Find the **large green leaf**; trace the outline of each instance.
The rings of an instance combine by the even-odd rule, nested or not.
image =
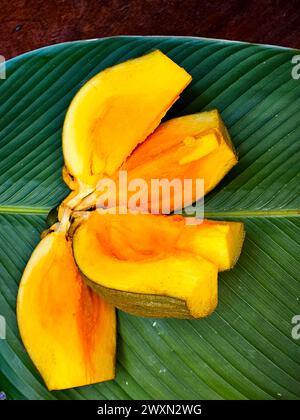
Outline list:
[[[291,78],[291,58],[300,51],[281,48],[195,38],[122,37],[100,40],[68,43],[40,49],[7,62],[7,80],[0,80],[0,149],[1,157],[0,180],[0,314],[6,317],[8,338],[0,341],[0,391],[4,390],[9,398],[96,399],[129,398],[274,399],[300,399],[300,340],[292,339],[292,317],[300,312],[300,265],[299,261],[300,247],[300,172],[299,167],[300,145],[300,82]],[[234,270],[220,274],[219,303],[217,311],[208,319],[191,321],[142,319],[119,312],[118,374],[115,381],[61,392],[48,392],[21,343],[16,323],[15,304],[18,285],[23,270],[44,226],[47,212],[66,195],[67,190],[61,179],[61,129],[65,112],[73,95],[86,80],[103,68],[129,58],[138,56],[155,48],[160,49],[193,74],[193,82],[167,117],[218,107],[231,133],[240,157],[239,163],[206,199],[206,212],[209,217],[236,218],[245,222],[247,234],[243,254]]]

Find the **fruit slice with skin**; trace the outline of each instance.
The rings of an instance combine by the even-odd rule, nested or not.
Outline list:
[[[218,266],[222,269],[230,268],[238,257],[243,239],[243,229],[242,224],[230,222],[206,222],[202,225],[185,225],[184,217],[134,214],[101,214],[93,211],[87,219],[78,224],[73,235],[73,251],[76,263],[90,285],[109,302],[128,312],[144,316],[194,318],[208,316],[217,306],[217,276]],[[240,240],[235,242],[230,237],[240,231]],[[201,238],[201,229],[204,233]],[[231,249],[222,249],[226,246]]]
[[[89,288],[83,280],[74,261],[70,243],[66,238],[65,233],[56,231],[49,234],[41,241],[33,253],[24,272],[20,285],[17,302],[17,318],[22,340],[31,358],[44,379],[49,390],[70,388],[113,379],[115,375],[116,329],[115,309]]]
[[[154,131],[167,111],[178,98],[183,89],[190,83],[191,77],[188,73],[160,51],[155,51],[144,56],[121,63],[105,70],[96,75],[82,87],[73,100],[67,112],[63,129],[63,151],[67,173],[71,174],[72,180],[68,185],[72,184],[76,189],[76,184],[94,187],[99,179],[106,175],[111,175],[119,168],[135,147]]]
[[[237,162],[237,157],[228,132],[217,110],[200,113],[172,119],[160,125],[148,139],[137,147],[120,169],[127,172],[127,183],[134,179],[142,179],[146,181],[148,186],[148,198],[145,210],[151,211],[159,209],[162,214],[185,207],[191,204],[213,189]],[[189,195],[185,197],[182,191],[182,199],[174,193],[174,189],[170,189],[170,203],[164,202],[161,194],[151,194],[151,183],[153,179],[165,179],[169,181],[180,180],[183,186],[184,180],[189,179],[193,180],[192,188]],[[90,194],[77,205],[75,209],[79,210],[101,206],[101,197],[103,192],[99,190]],[[135,192],[126,192],[117,188],[119,194],[117,203],[121,206],[125,206]],[[196,188],[196,179],[204,179],[204,191]],[[118,174],[114,174],[114,179],[118,184]]]

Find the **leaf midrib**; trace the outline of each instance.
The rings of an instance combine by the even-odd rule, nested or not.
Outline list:
[[[18,207],[14,206],[0,206],[0,214],[18,214],[39,215],[47,215],[51,209],[50,207],[41,207],[27,206],[29,207],[23,206]]]
[[[278,209],[274,209],[272,210],[256,210],[224,211],[211,211],[205,212],[205,217],[209,218],[218,217],[250,217],[291,217],[300,216],[300,209],[290,209],[286,210]],[[15,214],[38,215],[47,215],[52,208],[50,207],[21,206],[0,206],[0,214]]]

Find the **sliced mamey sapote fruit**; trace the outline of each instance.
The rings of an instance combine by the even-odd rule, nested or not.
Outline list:
[[[217,109],[212,111],[204,112],[172,119],[162,124],[141,144],[133,152],[120,169],[127,172],[127,183],[134,179],[144,179],[148,185],[148,198],[146,210],[152,212],[156,211],[169,213],[171,211],[186,207],[199,199],[214,188],[226,174],[237,162],[237,157],[228,132]],[[180,180],[182,186],[187,179],[192,180],[192,187],[186,197],[181,189],[181,197],[175,197],[174,189],[170,188],[170,195],[166,195],[171,203],[166,206],[161,193],[154,195],[152,190],[153,180]],[[77,207],[78,210],[101,206],[99,203],[103,192],[99,190],[92,193],[80,202]],[[118,205],[122,206],[127,204],[134,192],[121,191],[118,198]],[[196,179],[203,179],[205,188],[197,190],[196,185]],[[118,184],[118,172],[113,177]]]
[[[163,195],[153,196],[151,185],[152,180],[182,181],[204,179],[204,190],[194,188],[197,184],[193,183],[188,200],[184,197],[178,205],[178,195],[170,188],[168,213],[191,204],[213,189],[238,160],[228,133],[217,110],[172,119],[158,126],[168,110],[191,80],[190,75],[160,51],[155,51],[142,57],[124,62],[99,73],[83,86],[72,101],[66,116],[63,129],[64,180],[72,191],[59,207],[50,214],[48,220],[51,226],[42,235],[43,239],[32,254],[21,280],[17,303],[17,315],[20,332],[25,346],[50,390],[74,387],[112,379],[115,374],[116,328],[115,307],[133,314],[156,317],[197,318],[208,316],[217,307],[218,293],[218,272],[232,268],[239,257],[244,237],[244,229],[242,223],[194,220],[189,224],[179,215],[130,214],[130,199],[136,191],[120,191],[114,206],[110,204],[111,213],[83,210],[95,208],[102,193],[99,182],[109,178],[118,189],[120,170],[127,174],[127,183],[141,178],[148,189],[147,201],[139,208],[147,213],[155,206],[155,212],[162,213],[166,207]],[[129,213],[121,215],[118,210],[124,206]]]
[[[64,178],[71,188],[77,188],[78,185],[94,187],[99,179],[106,175],[111,175],[119,168],[135,147],[154,131],[167,111],[178,98],[183,89],[190,83],[191,77],[186,71],[175,63],[160,51],[154,51],[144,56],[124,62],[102,71],[85,84],[76,95],[69,108],[65,120],[63,130],[63,151],[66,168],[64,172]]]
[[[101,214],[93,211],[88,218],[79,223],[73,235],[73,250],[76,263],[89,284],[109,302],[119,308],[131,313],[146,316],[164,317],[197,318],[209,315],[217,306],[217,271],[232,267],[239,255],[243,240],[243,227],[242,223],[224,222],[208,222],[195,226],[186,225],[183,217],[135,214]]]
[[[24,272],[20,285],[17,303],[17,318],[22,340],[30,356],[44,379],[49,390],[70,388],[107,380],[113,379],[115,374],[116,324],[115,309],[87,286],[83,280],[74,262],[70,243],[63,232],[54,232],[47,235],[39,244],[33,253]]]

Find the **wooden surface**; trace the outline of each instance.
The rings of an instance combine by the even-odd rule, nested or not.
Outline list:
[[[225,0],[221,1],[215,0],[206,1],[200,0],[71,0],[0,0],[0,53],[7,59],[27,51],[47,45],[73,40],[131,34],[150,35],[188,35],[248,41],[258,43],[265,43],[300,48],[300,0]]]

